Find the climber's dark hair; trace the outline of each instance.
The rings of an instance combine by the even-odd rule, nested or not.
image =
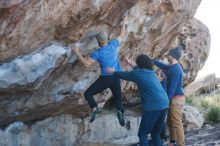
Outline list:
[[[142,54],[138,56],[137,55],[135,62],[136,60],[136,63],[138,67],[138,68],[142,68],[149,69],[153,70],[153,62],[151,58],[147,55],[143,54]]]

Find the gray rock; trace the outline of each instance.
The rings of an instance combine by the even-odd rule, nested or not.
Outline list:
[[[209,75],[208,75],[204,77],[202,77],[196,80],[192,83],[187,86],[185,90],[187,95],[190,96],[190,95],[193,96],[198,96],[203,94],[207,94],[211,93],[215,91],[219,92],[220,79],[215,76],[215,74],[211,74]]]
[[[67,146],[80,145],[78,146],[85,145],[89,146],[101,144],[106,145],[112,145],[117,146],[133,144],[138,142],[137,132],[140,122],[140,118],[136,116],[132,116],[132,115],[128,113],[126,117],[130,122],[131,129],[127,129],[123,127],[121,127],[119,123],[117,118],[116,113],[107,112],[102,114],[98,115],[97,119],[92,123],[90,123],[88,118],[81,120],[76,118],[71,115],[63,115],[55,117],[48,118],[44,120],[37,122],[30,126],[23,125],[15,123],[11,125],[4,131],[0,131],[0,144],[8,146],[10,145],[19,146],[17,145],[34,146],[40,146],[38,145],[47,146],[56,146],[65,145]]]
[[[184,127],[186,131],[192,131],[190,130],[200,129],[203,125],[205,120],[203,114],[195,107],[193,107],[189,105],[185,105],[183,109],[183,121]]]
[[[206,127],[199,130],[195,130],[190,132],[186,134],[186,145],[189,146],[219,146],[220,144],[220,124],[217,124],[217,125],[209,127]]]

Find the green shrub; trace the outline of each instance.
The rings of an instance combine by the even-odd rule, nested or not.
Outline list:
[[[218,106],[220,106],[220,96],[218,95],[216,96],[215,96],[213,100],[215,100],[213,102]]]
[[[201,107],[204,107],[202,108],[207,109],[209,106],[209,102],[206,100],[202,99],[200,102]]]
[[[191,96],[187,96],[185,100],[186,103],[191,105],[192,103],[193,105],[193,97]]]
[[[189,105],[195,106],[199,108],[203,108],[200,110],[204,113],[206,122],[210,124],[215,124],[220,122],[220,93],[218,94],[210,95],[190,96],[186,96],[186,103],[191,104]]]
[[[207,121],[212,124],[216,124],[216,123],[220,122],[220,107],[212,106],[214,107],[210,107],[210,108],[206,115],[206,121]]]

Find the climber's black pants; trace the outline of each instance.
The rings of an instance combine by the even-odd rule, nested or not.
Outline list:
[[[103,91],[108,88],[110,89],[113,95],[113,97],[116,107],[116,109],[121,111],[124,112],[122,101],[121,89],[120,80],[121,79],[116,78],[111,75],[107,75],[109,76],[99,76],[99,78],[88,88],[84,94],[85,98],[87,101],[91,109],[97,106],[97,104],[93,96]]]

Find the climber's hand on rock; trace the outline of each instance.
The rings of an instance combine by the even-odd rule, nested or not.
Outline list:
[[[106,73],[113,74],[115,71],[115,69],[110,67],[107,67],[106,71],[108,72]]]
[[[121,22],[120,24],[121,26],[125,25],[126,27],[128,23],[128,19],[126,14],[124,18],[123,17]]]
[[[135,62],[127,57],[125,58],[127,63],[133,67],[135,66]]]
[[[79,52],[78,48],[73,47],[73,48],[70,49],[75,53],[78,53]]]
[[[132,62],[133,61],[126,56],[126,58],[125,58],[127,63],[131,64]]]
[[[70,48],[72,48],[76,46],[74,45],[76,44],[72,43],[67,46]]]
[[[124,25],[125,24],[128,24],[128,16],[126,15],[123,20]]]

